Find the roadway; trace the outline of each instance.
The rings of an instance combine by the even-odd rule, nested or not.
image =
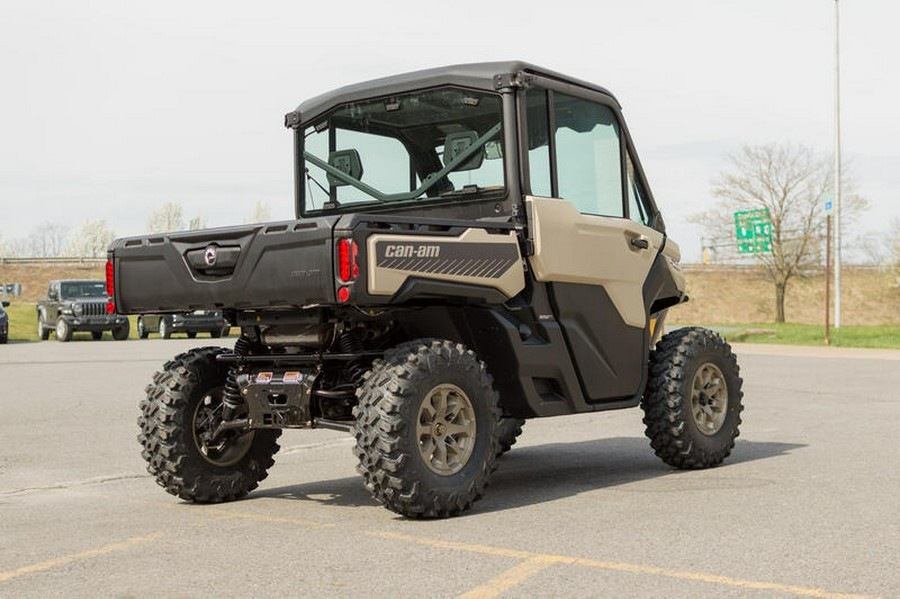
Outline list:
[[[14,343],[0,348],[0,597],[327,596],[514,597],[518,596],[693,597],[900,595],[900,489],[898,429],[900,425],[900,352],[823,350],[750,346],[736,346],[745,382],[744,425],[732,455],[723,466],[705,471],[676,472],[657,460],[644,437],[639,409],[529,421],[518,444],[504,458],[484,498],[462,517],[438,521],[404,520],[374,503],[355,472],[349,435],[331,431],[287,431],[270,475],[247,500],[216,506],[192,506],[166,494],[145,472],[136,438],[137,404],[152,373],[174,353],[212,340],[89,341],[78,338],[72,342]]]

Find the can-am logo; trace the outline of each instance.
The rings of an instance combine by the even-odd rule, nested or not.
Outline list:
[[[216,264],[217,259],[218,247],[213,244],[206,247],[204,255],[204,261],[207,266],[212,267]]]
[[[437,258],[440,254],[440,246],[436,245],[407,245],[387,245],[385,249],[385,258]]]

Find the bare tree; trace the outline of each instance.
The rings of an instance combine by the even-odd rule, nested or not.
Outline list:
[[[182,209],[180,205],[173,202],[167,202],[158,209],[150,214],[147,223],[147,228],[150,233],[162,233],[176,231],[185,229],[183,218]]]
[[[900,219],[893,219],[889,230],[893,232],[892,251],[891,261],[896,269],[900,270]]]
[[[253,211],[250,216],[245,222],[249,224],[267,222],[271,220],[270,211],[268,204],[261,201],[256,201]]]
[[[730,167],[713,181],[713,193],[720,201],[716,208],[693,218],[694,222],[702,224],[713,245],[719,250],[719,255],[736,254],[734,212],[753,210],[767,210],[771,220],[771,252],[751,254],[751,258],[761,264],[767,277],[774,286],[776,322],[785,322],[785,295],[789,281],[821,264],[824,235],[824,196],[831,191],[833,180],[830,158],[817,156],[809,147],[774,143],[760,146],[745,145],[737,154],[729,156]],[[844,210],[847,215],[864,207],[866,202],[846,189],[844,193]],[[845,177],[845,185],[851,186],[849,177]]]
[[[12,257],[15,255],[12,249],[9,244],[4,241],[3,242],[2,233],[0,233],[0,258],[7,257]]]
[[[27,237],[11,241],[9,245],[12,252],[20,256],[42,258],[61,256],[69,233],[69,227],[62,223],[54,223],[47,221],[32,230]]]
[[[100,220],[83,222],[80,229],[75,235],[69,244],[68,249],[68,253],[73,256],[82,257],[102,257],[106,255],[107,248],[115,238],[115,234],[108,226],[105,220]]]
[[[197,230],[205,228],[206,224],[204,218],[197,216],[190,219],[188,227],[189,230]]]

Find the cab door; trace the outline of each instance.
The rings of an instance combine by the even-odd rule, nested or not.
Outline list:
[[[631,179],[625,174],[630,162],[624,150],[623,135],[615,110],[599,98],[582,97],[538,89],[528,90],[528,121],[528,138],[547,139],[545,146],[529,143],[528,161],[531,193],[525,201],[533,252],[529,259],[535,280],[546,285],[553,304],[554,315],[564,331],[570,355],[577,368],[584,393],[588,401],[599,402],[630,398],[640,393],[649,345],[647,308],[642,290],[665,237],[645,224],[647,210],[628,205],[636,199],[626,191]],[[546,113],[546,132],[541,131]]]

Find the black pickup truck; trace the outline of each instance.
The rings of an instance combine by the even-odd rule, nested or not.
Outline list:
[[[525,419],[641,406],[652,447],[666,463],[683,469],[718,465],[732,451],[743,405],[739,369],[728,344],[713,332],[698,328],[679,329],[659,338],[667,310],[687,300],[678,244],[669,239],[616,99],[604,88],[521,62],[451,66],[356,84],[307,101],[285,117],[295,143],[296,220],[118,239],[109,250],[108,278],[118,314],[219,310],[242,332],[233,349],[207,346],[178,355],[153,377],[141,406],[139,441],[150,472],[169,493],[200,503],[242,498],[267,476],[283,428],[332,428],[353,433],[359,470],[373,496],[391,510],[412,517],[444,517],[461,513],[480,497],[503,452],[515,441]]]

